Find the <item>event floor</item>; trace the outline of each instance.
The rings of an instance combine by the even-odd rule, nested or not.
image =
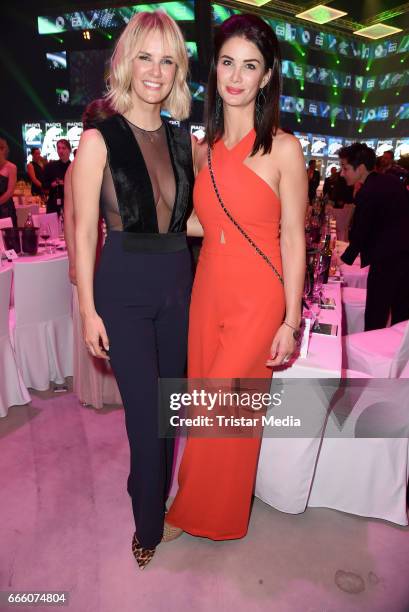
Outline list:
[[[409,608],[409,529],[374,520],[368,520],[325,509],[310,509],[302,515],[285,515],[255,500],[248,536],[241,541],[215,542],[184,535],[178,540],[160,546],[151,564],[143,571],[138,570],[130,549],[132,522],[130,502],[125,489],[128,463],[128,451],[121,409],[105,409],[99,412],[80,406],[72,393],[59,395],[48,392],[35,394],[31,407],[12,407],[7,418],[0,420],[0,487],[2,501],[0,505],[0,590],[64,590],[70,592],[69,610],[76,612],[160,612],[207,611],[348,612],[407,612]],[[350,577],[336,573],[351,572]],[[38,611],[52,608],[35,607]]]

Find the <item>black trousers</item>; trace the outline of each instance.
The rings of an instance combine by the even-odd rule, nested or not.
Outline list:
[[[409,319],[409,254],[402,254],[402,255],[387,259],[371,264],[368,276],[366,305],[365,312],[365,331],[384,328],[391,313],[391,325]]]
[[[165,505],[171,482],[173,461],[174,439],[159,438],[158,377],[179,378],[184,376],[186,361],[188,312],[192,279],[190,254],[186,247],[173,252],[132,252],[132,239],[135,238],[135,249],[139,248],[137,235],[118,232],[110,232],[104,246],[95,279],[94,291],[96,308],[105,323],[110,345],[110,360],[124,404],[126,428],[130,447],[130,472],[128,480],[128,491],[131,496],[137,538],[144,548],[154,548],[162,539]],[[165,236],[165,242],[169,245],[169,241]]]

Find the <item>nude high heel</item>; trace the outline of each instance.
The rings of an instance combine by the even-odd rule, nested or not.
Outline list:
[[[164,526],[163,533],[162,542],[168,542],[173,540],[181,536],[183,532],[181,528],[173,526],[165,521]]]

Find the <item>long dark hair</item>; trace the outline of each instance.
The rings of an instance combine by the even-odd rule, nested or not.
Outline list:
[[[215,34],[213,55],[212,56],[208,81],[206,108],[206,139],[210,146],[223,136],[224,130],[224,123],[223,112],[216,113],[217,101],[217,75],[216,68],[221,48],[226,41],[232,37],[236,36],[244,38],[254,44],[263,56],[266,70],[271,69],[271,77],[263,89],[264,96],[258,96],[257,105],[261,111],[254,113],[254,126],[256,133],[256,137],[251,155],[262,149],[263,154],[269,153],[272,147],[273,137],[276,133],[279,125],[279,106],[282,80],[281,75],[281,55],[278,40],[270,26],[256,15],[248,14],[235,15],[224,21]]]

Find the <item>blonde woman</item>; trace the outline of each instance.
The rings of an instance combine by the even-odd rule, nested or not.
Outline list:
[[[132,551],[141,569],[148,564],[162,538],[166,499],[170,484],[173,459],[173,441],[158,437],[157,377],[182,377],[185,365],[188,308],[191,286],[191,265],[186,243],[186,222],[190,213],[193,182],[192,150],[189,134],[161,119],[161,110],[166,109],[175,120],[187,118],[190,107],[190,96],[186,82],[188,60],[183,37],[177,25],[166,13],[158,11],[151,13],[139,13],[132,18],[119,39],[112,57],[108,99],[116,114],[82,135],[73,171],[73,186],[76,226],[76,275],[85,342],[92,356],[110,359],[124,403],[126,426],[130,447],[130,471],[128,482],[135,522]],[[108,232],[94,284],[94,262],[100,207]]]

